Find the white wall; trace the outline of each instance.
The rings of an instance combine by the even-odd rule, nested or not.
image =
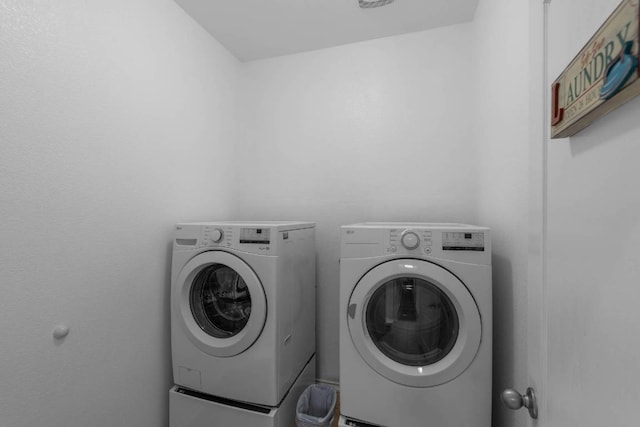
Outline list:
[[[238,62],[169,0],[103,1],[61,0],[45,2],[2,0],[0,4],[0,213],[0,263],[2,270],[0,309],[0,375],[3,390],[0,394],[1,425],[14,427],[131,426],[166,426],[168,422],[168,389],[171,383],[168,313],[170,240],[174,222],[229,216],[228,164],[219,160],[232,151],[236,128],[235,103]],[[66,340],[55,342],[51,331],[61,321],[72,328]]]
[[[527,371],[527,285],[529,116],[529,69],[537,64],[529,64],[529,3],[509,0],[481,0],[474,21],[474,80],[476,115],[474,134],[477,150],[476,161],[480,166],[476,176],[478,188],[478,222],[492,228],[493,237],[494,347],[493,426],[508,427],[523,425],[527,418],[520,413],[508,410],[500,401],[499,394],[503,389],[514,387],[522,391],[527,387]]]
[[[548,383],[545,408],[549,427],[572,425],[591,427],[606,425],[629,426],[638,424],[637,404],[640,398],[638,356],[640,352],[640,318],[638,314],[640,263],[640,199],[638,190],[640,149],[639,98],[635,98],[627,104],[603,117],[573,137],[548,141],[547,267],[548,333]],[[617,0],[553,1],[549,8],[549,81],[554,81],[621,1]]]
[[[361,221],[474,221],[477,162],[473,148],[476,143],[471,133],[473,106],[469,101],[474,83],[469,74],[472,66],[470,54],[471,24],[466,24],[245,64],[241,71],[243,135],[236,173],[240,195],[238,215],[242,218],[297,219],[317,221],[318,279],[318,324],[319,378],[338,381],[339,226]]]

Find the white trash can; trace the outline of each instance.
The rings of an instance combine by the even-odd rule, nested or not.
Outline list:
[[[337,397],[336,391],[333,387],[323,384],[312,384],[305,389],[298,399],[296,410],[296,423],[297,427],[330,427],[334,418],[334,413]]]

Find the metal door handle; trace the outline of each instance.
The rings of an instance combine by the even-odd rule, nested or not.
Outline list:
[[[504,404],[509,408],[515,410],[519,409],[524,406],[528,409],[531,418],[537,419],[538,415],[538,409],[534,389],[530,387],[528,387],[525,395],[522,395],[517,391],[513,389],[506,389],[502,392],[501,397]]]
[[[348,316],[352,318],[353,319],[355,318],[356,310],[356,304],[352,304],[348,306],[348,311],[347,309],[348,315]]]

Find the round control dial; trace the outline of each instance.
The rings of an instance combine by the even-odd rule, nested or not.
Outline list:
[[[223,240],[224,235],[223,231],[220,229],[218,228],[214,230],[211,233],[210,237],[213,242],[218,243]]]
[[[407,230],[408,231],[403,232],[401,238],[401,243],[403,247],[410,250],[418,248],[420,244],[419,236],[415,232]]]

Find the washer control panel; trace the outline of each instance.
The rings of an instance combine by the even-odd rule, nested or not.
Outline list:
[[[242,222],[234,221],[216,222],[177,223],[175,232],[173,246],[174,252],[199,250],[203,251],[212,250],[233,250],[251,254],[256,254],[270,256],[289,255],[296,253],[296,248],[306,248],[308,243],[315,238],[315,222],[289,221]]]
[[[240,228],[240,232],[239,243],[244,244],[264,244],[268,245],[271,241],[271,230],[267,228]]]
[[[209,236],[214,243],[218,243],[222,240],[224,236],[224,232],[223,230],[219,228],[215,228],[210,234],[210,236]]]
[[[203,226],[203,232],[202,246],[221,246],[230,247],[231,245],[233,235],[233,231],[232,227],[225,227]]]

